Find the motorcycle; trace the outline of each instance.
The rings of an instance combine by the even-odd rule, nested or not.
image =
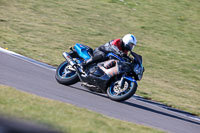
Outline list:
[[[81,64],[83,61],[92,58],[93,53],[93,49],[85,45],[84,45],[78,43],[71,47],[69,52],[64,52],[63,55],[66,60],[57,67],[55,77],[57,81],[61,84],[67,85],[71,85],[81,81],[81,85],[92,91],[107,94],[110,99],[116,101],[123,101],[128,99],[134,95],[138,87],[137,80],[141,80],[143,76],[144,68],[142,62],[142,56],[139,55],[131,51],[130,52],[129,56],[120,56],[113,53],[108,53],[107,56],[108,60],[103,62],[95,63],[90,65],[83,71]]]

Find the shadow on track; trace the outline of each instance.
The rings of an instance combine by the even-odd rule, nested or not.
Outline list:
[[[73,86],[70,86],[70,87],[75,89],[78,90],[87,92],[95,95],[103,97],[109,99],[106,95],[105,97],[105,94],[103,94],[95,92],[88,90],[87,90]]]
[[[200,120],[200,118],[194,114],[188,112],[173,108],[169,106],[159,103],[158,102],[145,99],[139,96],[134,96],[134,100],[135,99],[139,101],[140,101],[154,105],[158,106],[165,109],[178,113],[185,115],[189,117],[191,117],[196,118]]]
[[[198,122],[194,121],[179,117],[180,116],[176,116],[165,112],[159,111],[156,110],[151,108],[140,105],[133,103],[125,101],[121,103],[137,108],[151,112],[162,115],[176,119],[182,120],[188,122],[195,124],[200,125],[200,122]]]
[[[158,111],[154,109],[147,107],[137,104],[126,101],[122,102],[116,102],[119,103],[125,104],[129,106],[130,106],[144,110],[158,114],[162,115],[176,119],[182,120],[187,122],[195,124],[200,125],[200,122],[198,122],[190,120],[177,116],[164,112],[160,111]],[[89,90],[85,90],[85,89],[72,86],[69,87],[76,89],[77,90],[78,90],[93,94],[104,98],[109,99],[108,97],[104,94],[93,92]],[[152,102],[150,101],[146,100],[150,103]],[[145,98],[144,101],[145,102],[146,102]],[[141,98],[140,100],[142,101]],[[159,102],[158,104],[160,104]]]

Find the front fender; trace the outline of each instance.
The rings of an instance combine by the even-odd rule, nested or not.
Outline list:
[[[126,76],[124,76],[124,79],[126,79],[132,82],[133,82],[138,86],[137,82],[134,78]]]

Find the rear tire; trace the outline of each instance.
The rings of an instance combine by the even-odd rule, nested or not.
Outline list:
[[[108,97],[112,100],[117,101],[119,102],[124,101],[128,99],[134,95],[137,89],[137,84],[133,82],[127,81],[126,81],[128,84],[128,88],[124,91],[118,95],[117,94],[114,89],[115,86],[116,88],[117,84],[114,84],[118,81],[111,83],[112,84],[108,87],[107,92]]]
[[[65,61],[59,65],[56,70],[56,73],[55,77],[57,81],[61,84],[67,85],[71,85],[74,84],[79,81],[78,75],[77,75],[76,71],[72,71],[65,68],[70,64],[66,61]]]

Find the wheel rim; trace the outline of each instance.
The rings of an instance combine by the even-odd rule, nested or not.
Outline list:
[[[132,82],[127,82],[126,80],[124,87],[128,85],[129,86],[125,89],[123,88],[122,90],[119,85],[115,85],[115,83],[111,84],[110,89],[109,87],[109,92],[111,96],[116,97],[120,97],[125,95],[130,92],[133,87],[134,83]]]
[[[62,65],[58,70],[58,74],[60,78],[64,78],[64,79],[72,77],[76,75],[76,71],[72,71],[65,68],[68,66],[68,62],[66,62],[63,64]]]

